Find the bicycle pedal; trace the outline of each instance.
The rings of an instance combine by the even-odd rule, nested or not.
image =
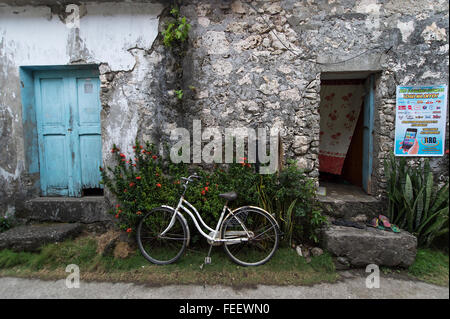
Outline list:
[[[205,257],[205,260],[204,264],[211,264],[211,257]]]

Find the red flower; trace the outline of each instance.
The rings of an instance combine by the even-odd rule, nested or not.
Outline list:
[[[127,160],[124,158],[121,160],[124,162]]]
[[[132,232],[132,228],[129,228],[125,231],[128,233]]]
[[[202,190],[201,193],[203,195],[207,194],[206,193],[205,190]]]
[[[206,185],[209,185],[209,182],[206,182]]]
[[[136,146],[131,147],[134,149],[136,149]]]
[[[137,176],[136,179],[139,180],[142,178],[139,176]]]
[[[162,185],[159,183],[157,183],[156,186],[160,188]]]
[[[135,214],[140,215],[143,213],[140,211],[139,211]]]
[[[136,167],[136,164],[132,164],[132,166]]]
[[[209,188],[207,187],[203,188],[206,190],[204,191],[209,191]]]
[[[128,192],[127,191],[127,189],[124,189],[124,193]]]
[[[98,168],[100,169],[98,170],[103,171],[103,168],[101,167]]]
[[[116,204],[115,207],[118,208],[121,206],[118,204]]]
[[[159,176],[159,173],[154,174],[157,176]]]
[[[132,182],[128,185],[131,187],[132,187],[136,184],[133,182]]]
[[[122,153],[120,153],[120,157],[121,157],[125,158],[126,156]]]
[[[449,154],[449,150],[448,148],[445,152],[445,154]]]
[[[143,149],[143,146],[140,146],[140,149]]]
[[[157,159],[157,156],[155,155],[152,156],[153,159]]]
[[[116,213],[115,218],[119,218],[119,214],[117,214]]]
[[[144,150],[142,150],[142,153],[145,154],[147,152]]]

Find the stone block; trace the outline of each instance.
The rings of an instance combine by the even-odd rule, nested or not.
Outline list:
[[[346,258],[351,265],[357,267],[364,267],[369,264],[375,264],[379,266],[388,266],[393,267],[398,266],[403,267],[407,267],[413,264],[415,260],[417,248],[417,238],[411,234],[403,230],[399,233],[390,232],[368,227],[365,229],[332,225],[323,231],[323,236],[324,248],[334,256]]]
[[[51,243],[60,242],[64,241],[65,239],[72,238],[79,234],[82,230],[82,225],[78,223],[72,223],[68,224],[64,223],[56,223],[54,224],[46,224],[26,225],[18,226],[0,234],[0,249],[10,249],[17,252],[28,251],[34,252],[35,251],[39,251],[43,245]]]

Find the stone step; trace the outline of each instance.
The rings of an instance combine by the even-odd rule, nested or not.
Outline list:
[[[385,212],[386,202],[378,199],[365,193],[358,187],[351,185],[338,185],[327,183],[329,184],[325,184],[326,196],[318,195],[318,199],[321,204],[325,214],[333,218],[342,218],[355,221],[366,221]]]
[[[10,249],[17,252],[26,251],[34,252],[40,250],[42,246],[46,244],[65,241],[63,240],[76,237],[81,232],[83,227],[80,223],[55,223],[51,224],[39,224],[18,226],[0,234],[0,249]]]
[[[408,232],[403,230],[399,233],[367,227],[365,229],[361,229],[350,227],[332,225],[323,231],[323,248],[336,257],[341,257],[348,261],[351,266],[359,267],[363,267],[370,264],[374,264],[380,266],[393,266],[407,267],[414,263],[417,249],[417,238]]]
[[[21,209],[16,212],[16,217],[27,221],[50,222],[57,222],[74,223],[76,222],[90,224],[88,223],[108,222],[112,220],[112,217],[107,213],[107,209],[104,197],[102,196],[91,196],[87,197],[76,198],[68,197],[39,197],[26,201],[22,209]]]
[[[336,219],[341,218],[356,221],[364,222],[385,212],[386,210],[385,208],[386,204],[384,201],[376,200],[376,199],[369,201],[351,201],[343,199],[323,199],[319,198],[319,202],[322,204],[323,212],[327,215],[331,217]]]

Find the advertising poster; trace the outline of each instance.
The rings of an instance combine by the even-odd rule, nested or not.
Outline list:
[[[437,85],[435,86],[397,86],[396,99],[395,145],[395,156],[444,156],[447,101],[447,85]]]

